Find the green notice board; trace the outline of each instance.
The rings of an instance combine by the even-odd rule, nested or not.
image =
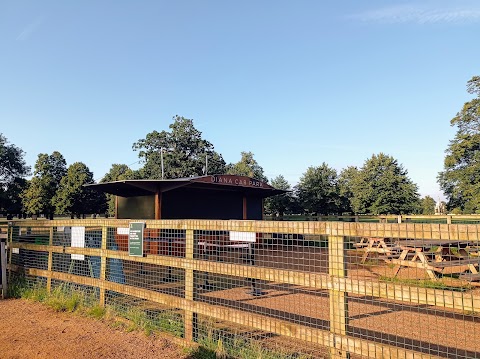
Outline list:
[[[145,222],[130,222],[129,227],[129,235],[128,239],[129,255],[132,256],[143,256],[143,242]]]

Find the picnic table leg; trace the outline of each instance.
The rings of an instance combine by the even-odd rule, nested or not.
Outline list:
[[[472,274],[478,274],[478,271],[474,264],[469,264],[468,267]]]
[[[364,249],[364,253],[362,257],[361,263],[364,264],[366,261],[369,255],[370,251],[369,252],[369,247],[367,247]]]
[[[428,261],[423,252],[421,251],[416,251],[416,255],[420,260],[425,267],[425,269],[429,277],[434,280],[438,280],[438,278],[434,271],[430,269],[428,269],[429,265]]]
[[[409,251],[408,249],[404,249],[401,254],[399,258],[399,260],[405,260],[405,259],[407,256]],[[401,265],[399,264],[395,266],[393,270],[393,277],[395,277],[398,273],[401,267]]]

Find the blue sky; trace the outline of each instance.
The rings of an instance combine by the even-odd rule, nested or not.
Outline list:
[[[339,171],[350,165],[360,166],[374,154],[383,152],[396,158],[406,169],[422,195],[442,196],[435,177],[443,167],[444,152],[455,133],[449,121],[471,97],[466,91],[466,83],[473,75],[480,75],[480,1],[464,1],[241,1],[0,1],[0,131],[11,142],[25,150],[27,163],[33,166],[39,153],[61,152],[69,164],[82,160],[93,171],[95,179],[100,179],[114,163],[124,163],[138,169],[138,158],[131,145],[151,131],[167,129],[175,114],[194,119],[195,125],[229,163],[239,161],[241,151],[252,151],[270,179],[282,173],[293,186],[309,166],[318,166],[324,162]]]

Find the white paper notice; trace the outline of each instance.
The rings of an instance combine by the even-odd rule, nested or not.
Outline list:
[[[85,246],[85,227],[71,227],[71,247],[75,247],[84,248]],[[84,260],[85,256],[82,254],[71,254],[71,259],[76,260]]]
[[[250,242],[255,243],[256,241],[256,233],[254,232],[246,232],[230,231],[230,241],[235,241]]]
[[[128,235],[129,233],[129,229],[127,226],[126,228],[120,227],[121,228],[117,228],[117,234],[120,235]]]
[[[15,254],[19,254],[20,252],[19,253],[19,248],[12,248],[12,253]]]

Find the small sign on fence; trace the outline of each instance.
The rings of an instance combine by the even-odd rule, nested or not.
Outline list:
[[[85,248],[85,227],[71,227],[71,247]],[[85,258],[85,255],[81,254],[71,254],[71,259],[76,260],[82,260],[82,262]]]
[[[230,237],[229,235],[230,241],[235,241],[250,242],[255,243],[256,241],[256,233],[254,232],[244,232],[234,231],[230,231]]]
[[[145,222],[130,222],[129,227],[128,241],[129,255],[132,256],[143,256],[143,240],[144,234]]]

